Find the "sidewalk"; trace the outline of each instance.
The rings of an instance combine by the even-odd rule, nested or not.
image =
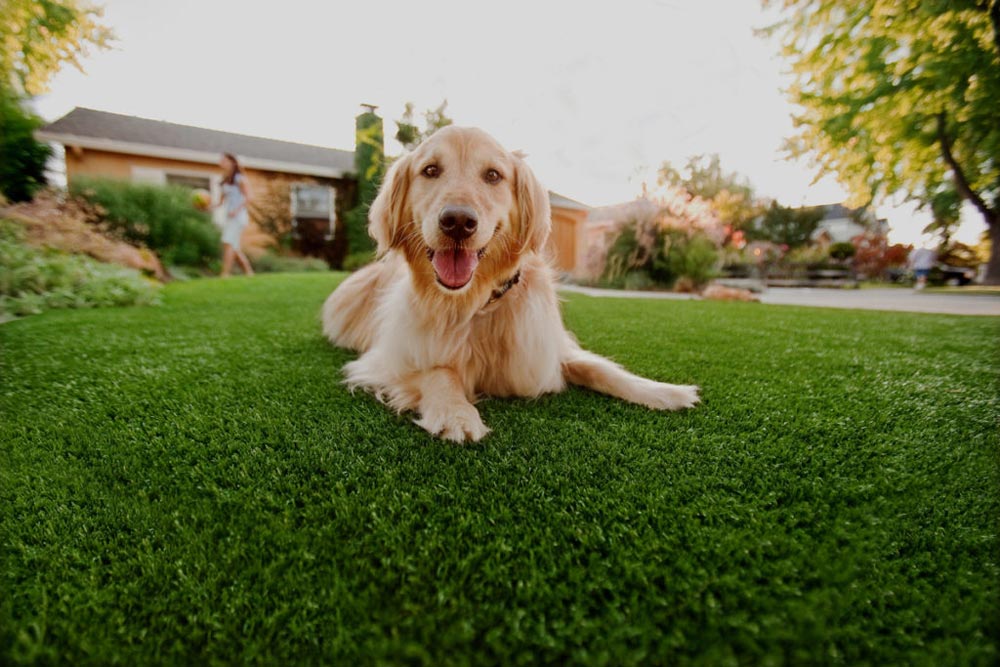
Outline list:
[[[770,288],[759,296],[762,303],[777,305],[791,305],[832,308],[970,315],[1000,316],[1000,296],[929,293],[897,288],[873,289]],[[641,298],[685,300],[700,299],[695,295],[674,293],[601,289],[560,283],[559,289],[566,292],[579,293],[594,297]]]

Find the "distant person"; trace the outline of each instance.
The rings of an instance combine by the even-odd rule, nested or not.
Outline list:
[[[225,206],[226,218],[222,235],[223,252],[221,276],[226,278],[230,275],[234,259],[238,262],[244,273],[249,276],[255,275],[253,269],[248,259],[241,249],[241,236],[249,221],[247,207],[250,196],[249,184],[235,156],[229,153],[224,153],[218,165],[223,169],[222,194],[218,206]]]
[[[937,255],[935,251],[931,246],[931,241],[925,238],[920,248],[914,249],[910,254],[908,261],[909,267],[913,270],[916,277],[915,290],[921,290],[926,287],[927,279],[931,270],[935,265],[937,259]]]

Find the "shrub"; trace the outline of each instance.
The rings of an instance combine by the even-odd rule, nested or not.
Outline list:
[[[839,242],[841,243],[836,243],[831,246],[829,252],[830,257],[839,261],[844,261],[849,259],[855,255],[856,249],[852,243],[848,242]]]
[[[818,244],[810,244],[791,249],[784,258],[788,263],[808,265],[823,263],[828,259],[829,255],[827,248]]]
[[[645,224],[639,219],[624,226],[607,251],[602,279],[602,284],[618,287],[638,284],[647,279],[650,285],[673,286],[679,278],[685,278],[696,287],[704,285],[715,276],[720,256],[714,242],[705,234],[699,231],[670,228],[659,228]]]
[[[40,250],[25,243],[23,230],[12,221],[0,220],[0,321],[13,317],[40,313],[47,309],[151,304],[158,301],[158,284],[141,276],[137,271],[110,264],[104,264],[85,256],[67,254],[51,250]]]
[[[657,285],[646,271],[639,270],[637,271],[632,271],[626,274],[622,283],[623,288],[627,290],[644,290],[651,289]]]
[[[26,110],[20,100],[4,87],[5,82],[0,81],[0,193],[13,202],[30,200],[36,191],[46,183],[44,171],[47,161],[51,154],[51,147],[34,139],[34,133],[43,123],[42,119]]]
[[[636,270],[644,268],[650,255],[641,245],[637,236],[636,223],[633,222],[623,227],[608,249],[606,254],[604,270],[602,274],[602,280],[609,284],[621,284],[627,274]]]
[[[716,269],[719,258],[719,254],[714,243],[708,238],[701,234],[688,235],[682,232],[671,231],[664,234],[663,249],[663,255],[670,274],[677,279],[687,279],[695,288],[699,288],[709,282],[717,274]]]
[[[312,272],[329,270],[327,263],[320,258],[310,257],[282,256],[268,251],[253,262],[255,270],[262,273],[276,272]]]
[[[374,249],[370,251],[355,252],[346,256],[343,262],[343,268],[344,270],[353,272],[374,261],[376,257]]]
[[[129,242],[150,248],[159,254],[165,265],[207,266],[219,254],[220,232],[212,223],[209,214],[194,209],[190,190],[180,186],[163,186],[106,179],[77,179],[71,186],[71,192],[82,197],[99,206],[102,212],[102,222]]]

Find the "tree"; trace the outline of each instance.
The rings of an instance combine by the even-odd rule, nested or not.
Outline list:
[[[87,54],[89,45],[105,49],[114,37],[112,30],[98,23],[104,9],[76,0],[0,0],[0,74],[0,86],[6,86],[20,94],[36,95],[45,92],[49,81],[62,65],[68,63],[82,70],[78,56]]]
[[[397,129],[395,137],[407,150],[412,150],[436,131],[453,123],[452,119],[446,115],[447,100],[444,100],[437,108],[424,111],[424,129],[420,130],[415,123],[414,114],[414,104],[410,102],[405,103],[404,112],[400,120],[396,121]]]
[[[86,53],[89,45],[105,48],[114,35],[110,29],[97,23],[103,10],[74,0],[0,0],[0,127],[0,191],[8,198],[16,201],[30,199],[38,188],[45,184],[45,165],[51,153],[50,147],[35,140],[33,134],[44,122],[26,109],[22,97],[45,92],[49,79],[67,62],[80,69],[79,55]]]
[[[49,145],[36,141],[33,134],[45,121],[28,111],[20,100],[0,87],[0,194],[12,201],[25,201],[31,199],[36,191],[46,183],[45,167],[52,150]]]
[[[789,208],[773,200],[754,225],[746,229],[747,237],[753,240],[763,240],[792,248],[798,247],[807,244],[823,217],[824,213],[822,207],[800,208]]]
[[[658,185],[683,189],[692,195],[709,201],[718,220],[728,231],[726,241],[737,231],[745,229],[760,213],[760,204],[755,198],[754,191],[748,180],[736,172],[727,172],[722,168],[719,154],[710,155],[695,155],[688,158],[683,171],[677,169],[668,161],[664,162],[658,172]]]
[[[1000,129],[1000,0],[779,0],[788,16],[762,32],[779,37],[783,55],[791,61],[794,80],[787,93],[800,108],[794,119],[799,132],[786,143],[790,156],[809,156],[821,175],[832,173],[851,192],[853,204],[860,205],[897,193],[928,208],[950,189],[975,207],[985,222],[993,242],[986,279],[991,285],[1000,283]],[[762,0],[765,6],[779,4],[778,0]]]

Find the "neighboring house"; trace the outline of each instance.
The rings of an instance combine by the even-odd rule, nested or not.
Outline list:
[[[823,209],[824,215],[811,237],[814,242],[827,245],[838,243],[848,243],[857,236],[869,231],[882,235],[887,235],[889,230],[887,220],[880,218],[876,218],[872,210],[866,207],[851,209],[841,204],[832,204],[818,207],[808,207],[812,209],[819,208]]]
[[[585,261],[587,250],[586,224],[592,207],[550,191],[549,192],[552,222],[552,228],[549,241],[550,251],[554,262],[559,271],[573,275],[577,274]]]
[[[79,177],[106,177],[141,182],[181,185],[211,191],[214,201],[218,198],[221,176],[218,162],[223,151],[238,156],[255,193],[266,192],[268,184],[277,181],[315,186],[306,193],[312,200],[325,189],[329,190],[326,199],[334,203],[330,228],[317,236],[313,243],[299,246],[303,252],[325,257],[336,266],[343,257],[345,236],[342,232],[344,216],[355,204],[354,152],[201,128],[78,107],[65,116],[47,125],[36,133],[38,140],[62,144],[65,150],[66,178],[68,183]],[[578,267],[585,249],[583,229],[589,207],[550,191],[553,225],[550,248],[558,270],[571,273]],[[318,217],[309,219],[319,224]]]

